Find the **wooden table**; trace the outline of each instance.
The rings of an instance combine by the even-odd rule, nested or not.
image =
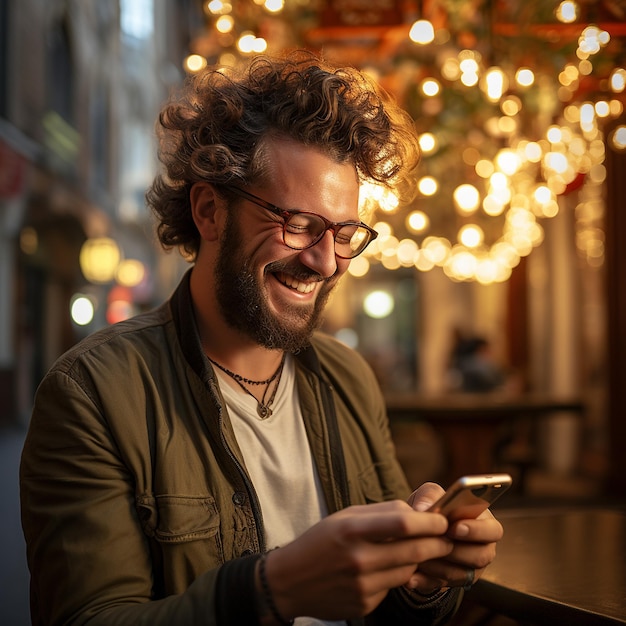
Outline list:
[[[442,439],[446,455],[446,471],[441,481],[448,484],[463,474],[474,473],[488,473],[496,470],[496,450],[501,440],[503,426],[522,419],[539,420],[564,411],[581,418],[585,406],[580,399],[531,394],[509,395],[493,393],[489,394],[450,394],[446,396],[422,396],[415,394],[396,394],[386,397],[388,415],[392,426],[397,421],[425,421],[432,425]]]
[[[499,511],[498,516],[504,526],[505,534],[499,545],[496,559],[487,569],[468,595],[472,600],[499,614],[508,616],[525,624],[581,626],[600,626],[606,624],[626,624],[626,510],[607,510],[597,509],[557,510],[546,511]]]

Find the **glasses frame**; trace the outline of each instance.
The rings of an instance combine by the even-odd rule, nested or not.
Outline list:
[[[313,212],[295,209],[291,210],[284,209],[268,202],[265,200],[237,186],[229,186],[226,188],[240,197],[246,199],[256,205],[278,216],[283,220],[282,231],[283,243],[291,249],[298,250],[304,250],[314,246],[320,241],[328,230],[332,231],[335,244],[335,255],[340,258],[345,259],[350,259],[354,258],[363,252],[369,244],[378,237],[378,232],[366,224],[360,221],[352,221],[334,222],[327,219],[323,216]],[[294,215],[298,214],[311,215],[323,221],[325,227],[321,232],[312,242],[305,246],[301,247],[296,247],[286,243],[285,237],[288,220]],[[370,236],[365,245],[357,252],[351,256],[346,256],[338,253],[336,246],[336,238],[339,231],[343,226],[353,226],[362,228],[366,230]]]

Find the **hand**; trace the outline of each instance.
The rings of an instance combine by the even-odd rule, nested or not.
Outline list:
[[[420,563],[406,588],[415,589],[422,593],[428,593],[443,587],[464,587],[469,581],[468,572],[472,571],[471,584],[479,579],[485,569],[495,558],[496,544],[503,536],[503,527],[488,509],[475,519],[461,520],[450,525],[446,534],[453,542],[453,549],[447,556]],[[426,483],[410,495],[409,503],[416,511],[425,511],[445,492],[440,486],[433,483]]]
[[[286,618],[307,615],[329,620],[354,618],[368,614],[378,606],[390,589],[407,583],[418,566],[425,562],[435,563],[449,555],[455,545],[446,535],[448,524],[446,518],[438,514],[417,512],[406,502],[392,501],[375,504],[349,507],[325,518],[291,543],[270,553],[267,558],[266,573],[273,599],[280,613]]]

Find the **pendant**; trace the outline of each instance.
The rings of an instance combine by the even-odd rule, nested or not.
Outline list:
[[[265,419],[272,415],[272,410],[267,406],[260,403],[258,403],[257,406],[257,412],[260,418],[261,419]]]

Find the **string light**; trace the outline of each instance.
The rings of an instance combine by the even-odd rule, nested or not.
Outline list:
[[[626,126],[622,125],[613,130],[610,136],[610,142],[612,146],[615,150],[622,151],[626,150]]]
[[[578,17],[579,9],[577,3],[572,1],[565,1],[560,3],[555,12],[557,19],[562,22],[567,24],[572,23],[576,21]]]
[[[434,41],[435,37],[434,28],[431,22],[427,20],[419,20],[414,22],[409,31],[409,38],[415,43],[423,45],[427,45]]]
[[[526,53],[524,65],[488,65],[469,37],[459,36],[455,39],[441,25],[422,18],[412,24],[406,37],[414,54],[424,56],[429,62],[416,61],[412,84],[408,62],[394,77],[402,94],[402,79],[419,99],[421,109],[414,114],[417,122],[424,118],[429,132],[420,132],[423,174],[417,182],[419,195],[405,215],[399,214],[399,196],[379,185],[362,184],[359,211],[364,221],[373,222],[381,235],[350,266],[351,276],[366,276],[375,262],[390,270],[411,266],[425,272],[439,266],[454,280],[474,280],[484,285],[509,279],[512,269],[544,239],[540,220],[553,218],[559,211],[559,197],[573,188],[581,187],[577,221],[580,254],[595,268],[602,264],[604,247],[597,234],[602,202],[602,184],[606,176],[604,144],[614,150],[626,150],[626,127],[618,126],[604,139],[603,124],[624,114],[623,94],[626,89],[626,68],[614,67],[599,81],[593,76],[608,66],[601,53],[612,43],[609,32],[594,24],[579,24],[578,36],[574,35],[575,50],[565,53],[561,66],[548,73]],[[202,5],[222,51],[215,56],[222,65],[235,65],[239,58],[267,51],[272,41],[255,33],[285,35],[275,27],[277,16],[290,23],[289,6],[282,0],[255,0],[234,12],[232,2],[213,0]],[[573,25],[582,18],[578,1],[561,2],[553,12],[557,21]],[[206,57],[191,54],[185,61],[186,72],[200,72],[206,64]],[[580,93],[585,93],[590,83],[605,92],[580,103]],[[472,121],[461,141],[458,134],[465,114]],[[372,64],[376,79],[385,79],[384,70]],[[474,223],[458,227],[470,214]],[[439,116],[446,121],[438,131],[436,120]],[[555,121],[541,132],[544,119]],[[437,231],[458,229],[447,237]],[[525,131],[532,119],[532,132]],[[537,139],[537,129],[544,135]]]
[[[612,71],[609,81],[611,90],[616,93],[622,93],[626,87],[626,70],[622,68],[617,68]]]

